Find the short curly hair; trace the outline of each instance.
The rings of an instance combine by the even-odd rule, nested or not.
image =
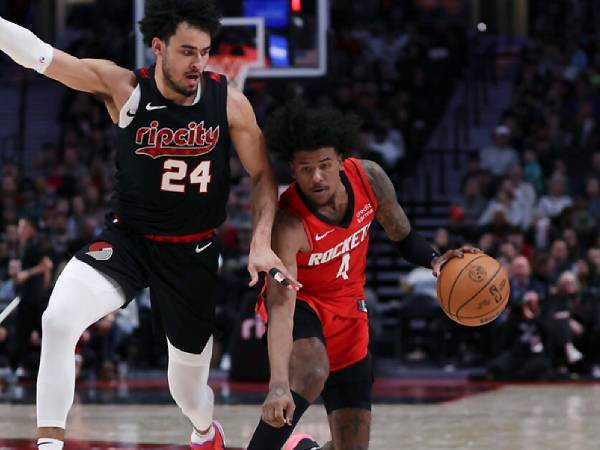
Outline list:
[[[295,152],[315,150],[325,147],[333,147],[344,159],[357,146],[361,124],[360,120],[355,114],[344,114],[339,110],[327,107],[309,108],[302,100],[293,100],[275,111],[269,119],[265,128],[265,136],[270,152],[285,162],[291,162]]]
[[[220,14],[212,0],[146,0],[145,5],[144,17],[140,22],[140,28],[145,44],[150,46],[153,38],[157,37],[162,40],[167,42],[175,33],[179,24],[185,22],[210,34],[211,38],[214,38],[220,29]]]

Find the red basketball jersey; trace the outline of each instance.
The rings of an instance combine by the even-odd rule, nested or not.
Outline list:
[[[377,203],[372,189],[359,161],[353,158],[347,158],[343,164],[344,170],[341,175],[349,197],[347,212],[341,224],[334,224],[311,207],[294,182],[280,197],[280,207],[295,215],[302,221],[310,246],[310,251],[297,253],[298,281],[303,285],[297,295],[298,299],[306,301],[318,312],[323,309],[338,316],[354,318],[366,318],[364,299],[365,272],[369,238],[369,231],[377,209]]]

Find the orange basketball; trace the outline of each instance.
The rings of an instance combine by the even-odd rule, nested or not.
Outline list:
[[[437,293],[442,309],[453,320],[463,325],[470,326],[479,326],[489,323],[499,316],[506,307],[510,293],[510,287],[508,277],[505,270],[497,260],[483,253],[465,253],[463,258],[452,258],[442,268],[441,273],[437,281]]]

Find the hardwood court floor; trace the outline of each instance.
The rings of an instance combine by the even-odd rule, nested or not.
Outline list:
[[[394,405],[375,405],[371,450],[452,450],[477,449],[500,450],[588,450],[600,448],[598,433],[600,425],[600,384],[545,384],[541,385],[510,385],[491,391],[440,404]],[[100,448],[147,448],[184,449],[190,428],[176,407],[164,405],[96,405],[80,404],[74,406],[69,419],[69,439],[81,441],[67,445],[67,449]],[[34,406],[0,404],[0,450],[33,448],[26,444],[33,434],[35,423]],[[224,425],[231,448],[240,447],[247,443],[258,417],[259,405],[218,405],[216,409],[216,416]],[[317,405],[311,408],[299,426],[299,430],[314,434],[322,443],[329,436],[323,406]],[[96,446],[85,444],[82,440],[110,442],[115,444]],[[124,443],[144,443],[162,444],[144,447]]]

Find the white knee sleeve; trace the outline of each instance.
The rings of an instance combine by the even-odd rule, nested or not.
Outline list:
[[[42,344],[40,364],[37,383],[37,411],[38,427],[54,427],[65,428],[67,414],[73,401],[75,380],[75,362],[74,351],[76,344],[84,330],[98,320],[121,307],[125,301],[124,293],[117,283],[85,263],[73,258],[66,266],[57,281],[42,319]]]
[[[214,396],[212,389],[207,384],[211,360],[213,340],[211,336],[201,354],[193,354],[181,351],[168,342],[169,363],[168,368],[168,378],[170,391],[175,401],[182,411],[190,420],[196,429],[202,431],[209,428],[213,420]]]

